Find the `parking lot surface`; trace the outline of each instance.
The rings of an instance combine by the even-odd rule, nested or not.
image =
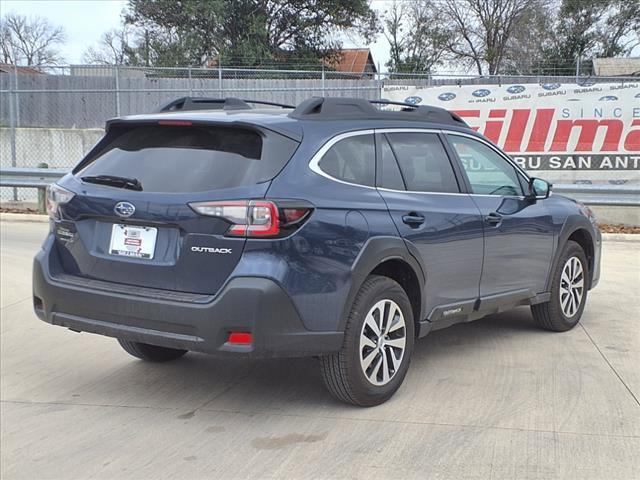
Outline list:
[[[640,242],[605,242],[601,285],[592,291],[580,326],[567,333],[550,333],[536,329],[527,307],[433,333],[418,342],[405,384],[387,404],[366,410],[337,403],[324,391],[316,359],[255,361],[223,360],[192,353],[170,364],[148,364],[127,355],[113,339],[73,332],[38,321],[31,309],[31,260],[47,231],[44,223],[1,223],[0,475],[3,479],[176,478],[412,478],[543,479],[548,478],[627,479],[640,477]]]

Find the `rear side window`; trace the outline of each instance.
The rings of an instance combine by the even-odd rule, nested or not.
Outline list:
[[[142,185],[143,191],[178,193],[204,191],[257,184],[270,180],[284,167],[298,146],[296,142],[274,132],[261,133],[247,129],[211,126],[174,126],[147,125],[123,128],[114,126],[115,131],[108,133],[114,137],[78,171],[73,172],[78,176],[110,175],[138,179]]]
[[[337,142],[324,154],[318,165],[322,171],[335,178],[350,183],[369,186],[373,186],[375,182],[375,151],[374,138],[372,134],[365,134],[348,137]]]
[[[404,182],[396,159],[387,139],[383,134],[376,137],[380,140],[378,144],[379,148],[378,179],[378,184],[380,187],[394,190],[405,190]]]
[[[391,133],[386,134],[400,167],[407,190],[425,192],[441,192],[458,193],[459,189],[454,172],[445,150],[437,134],[427,133]]]

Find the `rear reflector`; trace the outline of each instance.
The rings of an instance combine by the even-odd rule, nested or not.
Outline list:
[[[245,345],[249,345],[253,343],[252,333],[242,332],[229,332],[228,343],[232,344]]]
[[[37,310],[44,310],[44,305],[42,299],[36,296],[33,296],[33,301],[34,309]]]
[[[300,220],[309,212],[309,208],[284,208],[282,211],[286,223],[294,223]]]

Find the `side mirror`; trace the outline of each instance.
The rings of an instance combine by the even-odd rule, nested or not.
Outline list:
[[[542,179],[534,177],[530,179],[529,184],[529,193],[528,197],[531,199],[544,199],[548,198],[552,188],[552,184]]]

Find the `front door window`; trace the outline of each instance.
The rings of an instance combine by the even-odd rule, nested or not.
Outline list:
[[[508,162],[494,150],[480,141],[467,137],[456,135],[448,135],[449,140],[459,157],[471,185],[472,193],[476,194],[506,196],[523,196],[523,191],[515,167]]]

